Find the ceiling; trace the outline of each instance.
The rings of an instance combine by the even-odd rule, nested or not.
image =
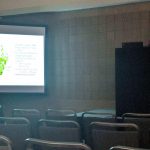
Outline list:
[[[10,15],[19,14],[29,13],[38,12],[47,12],[64,11],[73,10],[91,8],[100,7],[118,5],[132,3],[139,2],[150,1],[150,0],[0,0],[0,16]]]

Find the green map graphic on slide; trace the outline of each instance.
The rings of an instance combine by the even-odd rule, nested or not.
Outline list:
[[[4,48],[1,48],[0,53],[0,75],[2,75],[5,68],[5,66],[8,60],[8,57],[5,55]]]

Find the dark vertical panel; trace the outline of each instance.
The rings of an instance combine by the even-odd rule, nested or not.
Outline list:
[[[142,113],[150,113],[150,108],[149,110],[150,102],[150,93],[147,91],[150,91],[150,77],[149,79],[150,73],[150,47],[145,47],[143,48],[124,48],[116,49],[116,102],[117,114],[120,115],[127,112]]]

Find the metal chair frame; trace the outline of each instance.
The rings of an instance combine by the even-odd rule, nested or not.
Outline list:
[[[25,140],[27,149],[28,150],[30,149],[31,150],[33,145],[43,146],[47,146],[51,148],[64,148],[69,149],[70,147],[70,149],[85,150],[91,150],[91,148],[85,144],[81,143],[73,142],[61,142],[49,141],[37,139],[29,138]]]

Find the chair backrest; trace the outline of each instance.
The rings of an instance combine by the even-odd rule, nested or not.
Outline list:
[[[13,109],[12,114],[13,117],[23,117],[27,118],[30,122],[31,128],[31,136],[33,137],[37,137],[37,128],[38,120],[41,118],[40,111],[36,109]]]
[[[150,118],[150,114],[140,113],[125,113],[122,115],[122,118],[127,117],[142,118]]]
[[[90,145],[91,140],[90,137],[90,131],[89,126],[91,122],[98,122],[96,121],[105,122],[116,122],[116,118],[114,114],[108,113],[100,113],[88,112],[84,112],[82,115],[82,122],[81,120],[82,128],[82,134],[83,138],[85,141],[85,143]]]
[[[26,150],[34,150],[34,147],[39,148],[37,147],[38,145],[41,149],[41,147],[47,150],[50,149],[57,150],[55,149],[60,150],[91,150],[91,148],[85,144],[76,142],[77,143],[73,142],[61,142],[51,141],[36,139],[28,138],[30,139],[26,139],[26,148],[27,146]]]
[[[122,146],[118,145],[120,146],[114,146],[109,149],[110,150],[149,150],[147,149],[139,148],[126,146]]]
[[[134,123],[138,125],[139,126],[140,138],[140,147],[145,148],[150,148],[150,114],[146,114],[134,113],[126,113],[122,115],[123,119],[123,122],[128,123]]]
[[[139,145],[139,139],[138,130],[139,130],[137,125],[133,124],[125,123],[115,123],[97,122],[93,122],[90,124],[91,142],[92,140],[91,146],[93,150],[107,150],[111,147],[115,145],[133,146],[138,147]]]
[[[70,142],[79,142],[81,141],[80,128],[79,124],[77,122],[73,121],[64,121],[52,120],[48,120],[43,119],[39,120],[39,125],[38,130],[39,134],[39,138],[45,140],[57,141]]]
[[[0,136],[0,150],[12,150],[12,143],[8,137],[1,135]]]
[[[30,125],[29,120],[25,119],[27,118],[11,117],[0,117],[0,135],[3,135],[7,137],[12,141],[12,145],[13,149],[18,150],[23,150],[25,145],[24,141],[25,139],[30,137]]]
[[[46,119],[53,120],[71,120],[76,121],[77,120],[77,116],[75,111],[71,110],[63,110],[59,109],[61,110],[55,109],[48,109],[46,112]]]

